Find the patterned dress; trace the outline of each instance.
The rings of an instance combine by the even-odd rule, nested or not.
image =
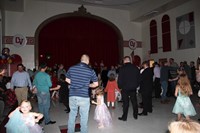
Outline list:
[[[183,114],[185,116],[195,116],[196,114],[196,112],[192,103],[189,97],[190,96],[182,95],[179,88],[178,96],[176,100],[176,102],[173,108],[172,112],[176,114]]]
[[[103,126],[108,127],[112,125],[112,119],[109,111],[107,107],[104,102],[104,98],[105,97],[101,96],[101,104],[96,106],[94,117],[94,121],[95,119],[99,124],[103,124]]]

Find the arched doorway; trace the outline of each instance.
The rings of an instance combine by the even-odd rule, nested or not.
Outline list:
[[[92,15],[86,11],[86,10],[82,5],[77,12],[62,14],[52,17],[44,21],[38,28],[35,35],[36,39],[35,54],[36,64],[36,68],[40,62],[45,60],[52,67],[55,63],[59,64],[62,63],[67,68],[79,62],[81,54],[88,54],[91,58],[91,63],[93,66],[94,62],[100,63],[101,60],[103,60],[106,66],[117,65],[120,61],[120,59],[123,55],[123,41],[121,33],[115,25],[108,21],[100,17]]]

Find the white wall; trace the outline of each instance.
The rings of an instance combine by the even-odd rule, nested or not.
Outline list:
[[[200,1],[198,0],[193,0],[191,1],[186,3],[176,8],[170,10],[154,18],[157,22],[158,36],[158,47],[161,47],[162,45],[162,41],[161,20],[163,15],[165,14],[169,15],[170,19],[171,27],[171,37],[172,51],[170,52],[162,52],[162,49],[158,49],[158,53],[156,54],[152,54],[151,57],[153,59],[156,61],[161,58],[174,58],[177,63],[178,63],[181,61],[185,61],[189,62],[192,61],[196,61],[198,56],[200,56],[200,37],[199,39],[200,33],[200,11],[199,4],[200,6]],[[194,11],[195,27],[195,34],[196,44],[196,48],[187,49],[183,50],[177,50],[177,45],[176,26],[176,18],[180,16],[188,13]],[[151,19],[142,23],[142,32],[143,50],[143,54],[144,60],[147,59],[147,51],[150,50],[149,24],[152,19]]]
[[[60,14],[65,13],[69,13],[77,10],[81,5],[70,4],[49,2],[38,1],[30,0],[26,0],[25,3],[25,7],[24,12],[16,12],[6,11],[5,16],[5,35],[8,36],[13,36],[18,33],[19,33],[25,36],[29,36],[33,37],[37,28],[42,22],[51,17]],[[88,6],[84,6],[87,8],[87,11],[94,15],[96,15],[106,19],[114,24],[118,27],[122,34],[124,40],[128,40],[132,38],[138,41],[141,41],[141,25],[140,23],[136,23],[130,22],[130,18],[129,13],[130,12],[121,10],[104,8]],[[33,68],[35,64],[34,61],[34,46],[26,45],[25,47],[21,48],[17,48],[11,45],[5,45],[10,48],[11,52],[11,54],[14,53],[21,55],[23,60],[23,64],[28,68]],[[126,47],[124,51],[125,55],[130,55],[131,51],[127,48]],[[138,54],[138,55],[142,55],[142,51],[140,50],[136,50]]]

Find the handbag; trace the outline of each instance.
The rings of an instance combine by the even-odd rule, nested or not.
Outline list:
[[[115,91],[115,96],[116,100],[121,101],[122,97],[120,92],[116,90]]]

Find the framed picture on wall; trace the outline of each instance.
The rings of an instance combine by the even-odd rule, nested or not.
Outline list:
[[[188,13],[184,15],[177,17],[176,20],[177,38],[177,49],[182,49],[195,48],[195,29],[194,16],[194,12],[189,12],[191,13]]]

